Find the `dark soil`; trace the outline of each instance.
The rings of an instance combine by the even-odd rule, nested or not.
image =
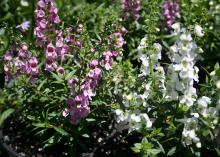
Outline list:
[[[68,147],[63,144],[57,144],[53,146],[43,149],[42,141],[35,136],[33,136],[33,132],[31,130],[27,129],[26,124],[22,121],[22,117],[17,117],[13,115],[6,121],[3,130],[3,136],[1,141],[7,144],[13,151],[17,152],[19,157],[63,157],[68,156],[72,157],[73,155],[67,154],[68,150],[67,149]],[[127,133],[126,131],[122,133],[115,132],[113,129],[114,122],[110,121],[107,127],[99,131],[94,125],[91,129],[92,135],[90,145],[87,152],[82,152],[80,156],[85,157],[135,157],[135,155],[130,148],[133,146],[133,143],[141,141],[141,135],[135,135],[126,137]],[[0,156],[6,157],[8,155],[0,153]]]
[[[18,157],[58,157],[57,155],[61,156],[65,156],[65,151],[64,147],[56,146],[60,148],[58,149],[54,148],[54,150],[53,151],[53,147],[45,149],[42,149],[42,144],[39,139],[31,134],[32,133],[31,130],[27,129],[25,124],[26,123],[22,122],[22,117],[17,117],[13,116],[5,122],[5,125],[3,129],[3,139],[0,139],[5,143],[14,151],[20,156]]]

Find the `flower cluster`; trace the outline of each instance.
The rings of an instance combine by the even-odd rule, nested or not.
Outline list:
[[[182,141],[184,145],[188,145],[192,144],[192,142],[196,143],[197,147],[201,147],[200,139],[197,135],[198,125],[199,127],[198,121],[199,113],[191,107],[196,105],[196,100],[198,105],[197,108],[201,108],[201,104],[205,105],[210,104],[209,98],[203,97],[197,100],[197,94],[195,86],[194,88],[194,83],[199,81],[198,76],[199,69],[195,64],[198,59],[199,54],[201,50],[193,40],[191,35],[188,30],[184,28],[180,30],[180,25],[177,23],[171,26],[174,28],[174,31],[177,38],[175,44],[170,47],[170,51],[167,54],[171,62],[172,63],[168,66],[167,77],[168,79],[166,83],[166,96],[167,100],[178,100],[180,105],[186,106],[187,110],[193,115],[193,117],[187,118],[185,124],[182,134]]]
[[[179,8],[179,4],[177,0],[173,1],[167,0],[165,0],[162,5],[162,13],[164,18],[163,27],[164,31],[168,31],[168,30],[172,25],[175,21],[176,18],[180,18]]]
[[[141,0],[122,0],[123,17],[125,19],[126,19],[130,16],[134,19],[132,20],[138,21],[139,17],[140,19],[139,12],[141,8]]]
[[[197,147],[201,148],[199,147],[201,147],[201,143],[199,138],[196,133],[197,130],[198,132],[198,119],[197,114],[191,118],[189,118],[186,120],[184,128],[182,134],[182,140],[184,145],[188,145],[192,144],[192,142],[196,143]]]
[[[54,0],[48,0],[46,1],[42,0],[38,0],[37,6],[36,19],[36,23],[37,27],[35,29],[35,33],[37,41],[37,44],[41,45],[39,46],[44,46],[49,42],[50,42],[47,36],[46,35],[47,32],[51,32],[55,31],[54,24],[58,24],[61,22],[59,17],[58,14],[58,9],[56,8]]]
[[[153,44],[152,49],[147,43],[147,38],[143,38],[138,48],[140,59],[142,63],[140,71],[139,78],[143,81],[142,86],[142,90],[143,94],[138,94],[135,92],[127,95],[123,95],[124,99],[123,108],[115,110],[116,116],[116,120],[119,124],[118,130],[128,129],[129,131],[139,131],[143,128],[150,128],[153,124],[154,116],[150,115],[150,119],[148,116],[155,106],[147,104],[157,101],[154,94],[155,93],[159,94],[159,101],[163,100],[163,102],[175,102],[188,113],[189,117],[184,116],[184,127],[182,133],[182,142],[184,146],[194,143],[199,149],[202,145],[199,136],[199,129],[203,126],[199,122],[200,119],[205,119],[209,118],[210,121],[215,121],[210,126],[215,129],[217,122],[216,117],[218,116],[220,107],[211,107],[211,100],[209,97],[205,96],[198,97],[194,84],[199,81],[198,74],[199,70],[197,66],[195,66],[197,60],[201,57],[199,53],[203,52],[201,48],[198,47],[188,29],[180,28],[180,24],[178,23],[171,26],[174,30],[175,42],[167,53],[170,62],[167,66],[163,67],[160,65],[162,46],[157,43]],[[202,28],[196,24],[197,31],[194,30],[195,35],[201,37]],[[146,49],[148,49],[147,53],[144,53]],[[142,80],[144,77],[146,80]]]
[[[143,94],[139,94],[135,93],[127,95],[128,96],[124,95],[125,102],[124,100],[124,102],[125,110],[119,109],[116,110],[116,120],[119,124],[120,128],[118,128],[119,130],[128,129],[129,129],[129,133],[130,132],[135,130],[140,131],[140,129],[144,127],[149,129],[152,125],[152,120],[148,117],[147,113],[143,112],[142,107],[146,108],[148,112],[152,108],[148,105],[147,101],[152,98],[152,88],[153,82],[155,86],[159,87],[164,94],[165,90],[165,74],[164,70],[162,66],[160,66],[159,61],[161,58],[161,54],[162,48],[160,44],[156,42],[153,46],[153,50],[148,52],[145,54],[142,53],[145,49],[147,47],[146,38],[143,38],[140,45],[139,45],[138,49],[140,53],[140,59],[142,62],[141,71],[141,75],[140,73],[139,77],[148,77],[153,74],[155,78],[155,81],[151,81],[147,82],[143,84],[144,91]]]
[[[110,48],[112,48],[112,51],[109,50],[104,52],[100,61],[96,59],[91,60],[89,66],[90,70],[86,77],[84,78],[82,83],[78,81],[80,80],[74,79],[70,79],[69,82],[71,99],[70,97],[67,101],[67,107],[63,112],[63,116],[67,117],[68,116],[70,117],[70,121],[74,124],[77,124],[81,119],[86,117],[89,113],[90,111],[89,102],[92,98],[92,97],[96,96],[96,89],[100,80],[102,71],[101,69],[103,66],[106,71],[110,70],[111,69],[114,62],[114,59],[118,57],[120,53],[118,50],[119,49],[123,46],[123,42],[124,40],[122,36],[122,33],[118,32],[117,33],[113,33],[110,37],[110,44],[111,42]],[[79,83],[80,85],[80,90],[77,92],[75,92],[75,85]],[[115,36],[116,38],[116,42],[112,41]],[[83,27],[79,27],[80,29]],[[113,48],[116,47],[115,49]]]
[[[60,60],[62,64],[66,59],[66,55],[70,53],[71,51],[71,47],[74,46],[80,47],[82,46],[80,41],[75,39],[73,32],[73,28],[69,27],[64,30],[58,29],[57,30],[56,25],[60,23],[61,21],[58,15],[58,10],[55,5],[55,2],[52,0],[45,1],[41,0],[39,0],[38,3],[36,15],[37,17],[36,21],[37,27],[36,25],[35,32],[36,38],[38,45],[39,45],[44,48],[46,61],[45,62],[45,70],[48,71],[57,71],[57,73],[59,73],[63,74],[64,72],[64,68],[59,66],[58,63],[59,59]],[[78,33],[82,32],[83,28],[83,24],[79,24],[78,28],[77,29],[77,33]],[[53,35],[55,35],[55,39],[52,39]],[[52,44],[55,43],[55,45]]]
[[[175,32],[179,31],[179,33],[177,36],[177,40],[174,45],[170,46],[170,51],[168,52],[168,56],[172,63],[172,64],[169,65],[168,70],[168,77],[169,79],[166,84],[167,92],[167,98],[169,98],[172,100],[180,100],[180,104],[183,104],[189,106],[187,107],[191,107],[194,103],[195,102],[197,97],[196,90],[193,86],[194,85],[194,81],[198,82],[198,75],[199,69],[195,66],[196,60],[197,55],[198,57],[199,49],[200,49],[193,40],[190,33],[185,29],[179,29]]]
[[[4,66],[4,70],[6,78],[5,77],[6,82],[11,82],[9,81],[13,79],[13,76],[18,76],[24,74],[28,75],[31,78],[29,79],[34,79],[34,78],[39,72],[38,61],[36,57],[32,57],[32,56],[28,49],[28,45],[26,43],[22,43],[24,44],[21,44],[20,48],[17,52],[16,49],[16,48],[12,50],[9,50],[5,53],[4,58],[4,62],[5,62]],[[17,56],[16,56],[13,54],[17,54]]]
[[[89,105],[89,101],[91,98],[92,97],[96,95],[96,88],[98,84],[101,74],[101,69],[97,66],[99,66],[99,62],[96,60],[92,60],[90,63],[90,70],[88,75],[85,79],[80,87],[80,91],[78,95],[75,95],[74,90],[75,92],[75,81],[77,80],[72,79],[68,82],[70,83],[71,96],[74,97],[67,100],[67,108],[64,110],[63,115],[63,116],[67,117],[66,116],[70,115],[70,120],[73,124],[77,124],[80,120],[88,115],[90,111]]]

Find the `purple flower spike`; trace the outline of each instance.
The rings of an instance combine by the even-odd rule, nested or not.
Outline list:
[[[171,24],[175,23],[175,19],[178,18],[180,18],[179,8],[179,4],[178,1],[174,1],[174,2],[167,0],[165,0],[163,4],[162,5],[162,13],[164,17],[163,27],[164,31],[168,31],[168,29],[173,25]]]
[[[141,8],[141,0],[122,0],[123,17],[123,19],[127,19],[130,15],[132,17],[134,21],[138,21],[139,17],[140,19],[139,12]]]

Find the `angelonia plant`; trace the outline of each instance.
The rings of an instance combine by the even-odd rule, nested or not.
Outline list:
[[[121,50],[124,43],[123,34],[127,31],[123,27],[114,29],[115,31],[111,30],[110,34],[103,38],[102,41],[97,42],[94,46],[90,43],[88,34],[86,34],[86,29],[83,24],[79,24],[75,27],[69,26],[66,28],[63,27],[64,23],[61,20],[58,14],[58,10],[53,0],[40,0],[37,2],[36,17],[36,26],[34,30],[34,34],[36,37],[36,47],[33,48],[34,53],[31,52],[27,43],[21,43],[19,50],[17,45],[12,46],[12,48],[8,50],[4,56],[4,70],[6,77],[6,84],[10,84],[11,81],[19,78],[17,77],[24,76],[30,85],[39,84],[42,79],[55,79],[49,75],[55,76],[59,80],[66,80],[65,85],[69,90],[69,95],[65,98],[66,106],[63,110],[63,116],[69,118],[72,124],[76,124],[83,118],[87,117],[90,112],[90,108],[89,103],[96,94],[96,90],[100,85],[102,75],[112,69],[113,64],[116,64],[115,60],[117,57],[122,55]],[[62,28],[58,26],[62,24]]]
[[[174,123],[178,123],[184,128],[175,128],[183,133],[180,137],[183,146],[188,148],[193,147],[193,143],[197,149],[203,147],[203,141],[208,140],[202,128],[209,126],[210,128],[212,138],[217,136],[216,131],[218,129],[219,117],[219,105],[218,96],[209,95],[215,92],[205,93],[198,93],[195,85],[199,80],[198,71],[199,73],[199,68],[195,65],[198,60],[202,58],[200,54],[204,52],[196,43],[192,37],[203,37],[204,33],[200,25],[195,25],[195,29],[190,32],[189,29],[181,27],[180,23],[176,23],[171,26],[173,30],[171,36],[175,37],[175,42],[171,45],[165,55],[169,58],[168,63],[164,64],[165,59],[162,56],[162,45],[155,42],[151,48],[147,45],[147,39],[146,37],[142,39],[137,49],[139,53],[139,58],[142,63],[139,76],[138,77],[141,82],[141,86],[137,90],[123,95],[124,100],[122,108],[115,110],[117,124],[117,129],[121,131],[126,129],[130,132],[136,131],[140,132],[146,137],[152,137],[149,135],[152,130],[159,129],[159,133],[163,135],[162,130],[171,127]],[[140,144],[136,144],[133,149],[135,152],[144,154],[149,156],[153,154],[165,153],[163,149],[155,147],[144,148],[145,143],[150,143],[145,137]],[[165,111],[161,111],[165,108],[169,108],[173,106],[176,110]],[[195,149],[193,153],[198,156],[202,154]],[[171,112],[165,115],[161,112]],[[159,149],[155,152],[151,152],[155,149]],[[214,70],[212,76],[216,75]],[[214,83],[218,86],[218,81]],[[163,116],[165,116],[163,121]]]
[[[69,147],[69,156],[79,156],[81,149],[88,151],[89,147],[95,147],[107,143],[113,137],[118,140],[122,137],[122,143],[126,143],[130,136],[135,137],[136,142],[128,144],[137,155],[146,157],[163,156],[196,156],[201,157],[208,152],[220,155],[220,150],[216,140],[220,135],[219,131],[220,95],[220,71],[219,60],[220,35],[215,25],[219,23],[216,16],[220,11],[220,5],[218,0],[155,0],[85,1],[73,1],[37,0],[37,3],[33,2],[34,16],[29,22],[26,18],[13,29],[20,30],[20,34],[13,36],[8,48],[2,57],[3,70],[5,77],[5,83],[4,96],[8,94],[8,98],[6,102],[21,108],[22,118],[26,125],[42,142],[42,148],[59,143]],[[97,138],[96,134],[107,128],[106,138]],[[2,33],[7,29],[1,29],[0,23],[0,46],[1,46]],[[22,6],[30,3],[24,0]],[[12,28],[7,34],[13,34]],[[90,142],[97,140],[97,145]]]

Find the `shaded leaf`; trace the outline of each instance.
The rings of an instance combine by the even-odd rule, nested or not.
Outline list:
[[[14,109],[10,109],[12,108],[6,110],[1,114],[0,121],[0,128],[4,122],[14,111]]]
[[[171,148],[167,154],[167,156],[170,156],[174,154],[176,150],[176,146],[172,148],[172,150]]]

